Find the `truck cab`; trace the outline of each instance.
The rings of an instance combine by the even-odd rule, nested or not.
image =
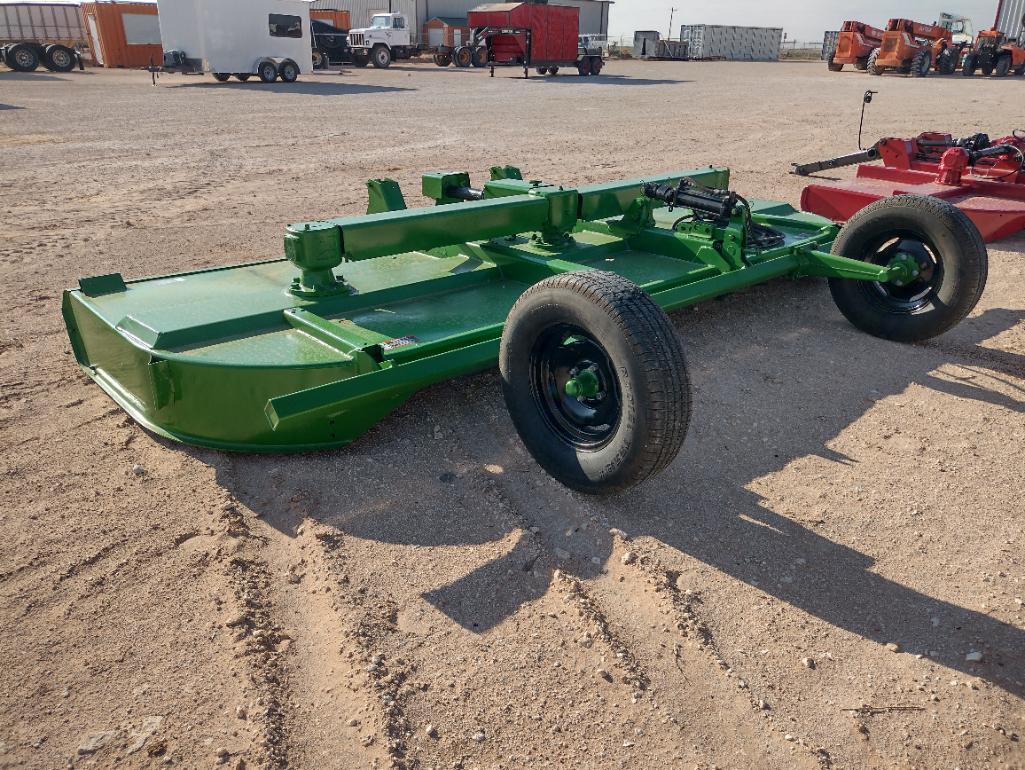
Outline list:
[[[393,60],[406,59],[419,53],[419,49],[412,45],[410,22],[404,13],[381,13],[373,16],[369,27],[349,30],[348,40],[352,53],[354,63],[359,66],[370,64],[378,68],[387,68]]]

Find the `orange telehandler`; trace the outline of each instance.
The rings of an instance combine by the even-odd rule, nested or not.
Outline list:
[[[1025,50],[1015,41],[1010,39],[1002,32],[994,28],[979,33],[972,48],[965,57],[962,72],[965,77],[972,77],[979,69],[986,76],[994,75],[998,77],[1005,77],[1012,71],[1019,76],[1025,74]]]
[[[890,19],[883,35],[880,47],[871,54],[868,61],[868,71],[873,75],[880,75],[889,70],[914,77],[924,77],[933,69],[941,74],[952,74],[958,66],[964,44],[954,42],[952,31],[944,26],[919,23],[908,19]]]
[[[828,60],[828,70],[836,72],[842,71],[844,65],[853,65],[856,69],[864,71],[868,68],[868,62],[872,52],[881,45],[884,31],[859,21],[849,20],[844,22],[839,33],[835,50]]]

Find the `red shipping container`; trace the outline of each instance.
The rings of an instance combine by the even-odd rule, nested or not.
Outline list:
[[[526,49],[525,35],[521,33],[501,34],[492,37],[490,43],[493,60],[497,63],[521,63],[526,66],[565,65],[575,62],[578,56],[579,8],[572,6],[551,5],[544,3],[498,3],[479,6],[468,13],[468,25],[472,28],[486,27],[530,30],[529,52]]]

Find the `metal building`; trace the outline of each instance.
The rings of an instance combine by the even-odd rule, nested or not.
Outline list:
[[[410,18],[412,27],[417,36],[421,35],[424,25],[433,18],[437,17],[454,19],[465,18],[469,10],[485,3],[489,0],[314,0],[310,8],[318,9],[349,10],[353,27],[367,26],[373,13],[392,12],[403,12]],[[614,0],[553,0],[554,4],[576,6],[580,8],[580,34],[608,34],[609,7]]]
[[[696,59],[718,59],[748,61],[775,61],[779,59],[783,30],[778,28],[712,25],[682,25],[680,39],[688,43],[690,57]]]
[[[1023,36],[1023,27],[1025,27],[1025,0],[1001,0],[998,6],[995,27],[1011,37]]]

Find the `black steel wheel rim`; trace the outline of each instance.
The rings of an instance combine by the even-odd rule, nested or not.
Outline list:
[[[864,284],[875,297],[889,308],[902,312],[913,312],[929,304],[936,296],[943,282],[944,273],[942,259],[938,250],[918,233],[906,232],[891,233],[871,243],[866,250],[865,261],[884,266],[900,258],[913,261],[919,273],[914,279],[901,285],[891,282],[872,282]]]
[[[622,408],[620,385],[612,361],[607,352],[588,332],[571,324],[555,324],[541,333],[532,347],[529,360],[532,395],[539,411],[549,428],[562,441],[578,449],[595,450],[607,444],[613,437],[619,424]],[[572,396],[567,393],[567,383],[572,379],[583,377],[597,383],[594,394]]]

